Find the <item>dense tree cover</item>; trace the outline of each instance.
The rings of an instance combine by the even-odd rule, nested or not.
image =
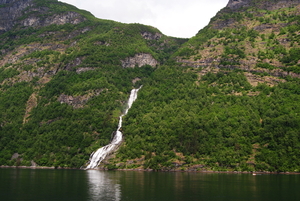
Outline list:
[[[113,131],[117,128],[118,117],[122,112],[131,89],[142,84],[144,77],[148,77],[155,69],[147,65],[142,68],[122,69],[121,60],[139,53],[149,53],[161,63],[166,62],[172,53],[186,40],[168,37],[162,34],[155,28],[138,24],[124,24],[112,21],[96,19],[90,13],[78,9],[70,5],[53,0],[46,1],[36,0],[33,6],[24,11],[24,15],[19,20],[23,20],[30,16],[34,16],[43,19],[53,15],[71,11],[81,14],[86,20],[78,24],[53,25],[42,27],[17,27],[0,35],[1,59],[8,54],[15,57],[15,62],[6,64],[0,68],[1,117],[0,122],[1,149],[0,156],[0,165],[30,165],[32,159],[40,166],[81,167],[87,161],[90,154],[98,148],[108,143]],[[62,94],[86,99],[79,109],[65,103],[60,103],[59,98]],[[142,33],[150,35],[160,34],[158,39],[144,39]],[[93,67],[86,72],[76,73],[76,69],[81,68]],[[32,94],[36,100],[36,106],[30,106],[30,101]],[[11,160],[13,153],[22,154],[19,158]],[[29,9],[38,8],[39,12],[29,12]],[[39,8],[47,8],[45,13]],[[25,77],[26,81],[17,83]],[[44,82],[46,76],[48,81]],[[77,64],[73,63],[79,60]]]
[[[230,12],[227,8],[213,18],[210,24],[188,41],[165,36],[153,27],[136,24],[124,24],[107,20],[96,19],[89,13],[55,0],[35,0],[35,8],[48,7],[48,13],[37,13],[42,18],[70,11],[78,12],[88,20],[78,24],[52,25],[44,27],[18,27],[0,35],[0,58],[4,63],[0,68],[0,165],[31,165],[32,160],[42,166],[69,167],[80,167],[86,163],[91,153],[109,142],[118,125],[118,118],[124,108],[131,89],[144,85],[138,94],[138,98],[124,118],[122,131],[125,136],[125,140],[115,157],[108,165],[109,169],[142,167],[158,170],[164,169],[187,168],[197,166],[199,170],[276,171],[299,172],[300,141],[299,130],[300,94],[299,79],[288,77],[281,78],[267,77],[275,69],[299,74],[299,19],[296,8],[284,8],[272,11],[250,8],[245,12]],[[154,67],[146,65],[140,68],[122,68],[121,61],[138,53],[149,53],[161,64]],[[216,68],[195,68],[178,66],[177,58],[195,61],[205,59],[219,62]],[[85,100],[78,107],[60,100],[62,95]],[[252,86],[245,76],[252,73],[262,76],[257,78],[258,86]],[[272,87],[262,83],[261,79],[278,81]],[[238,69],[249,60],[255,61],[252,67]],[[265,31],[265,24],[271,26],[279,24],[275,31]],[[21,20],[36,13],[27,11]],[[11,159],[14,153],[20,153],[19,158]],[[236,22],[242,26],[229,26]],[[143,37],[145,33],[155,39]],[[248,21],[253,23],[256,27],[251,27]]]
[[[232,71],[220,72],[216,74],[209,73],[202,77],[200,83],[196,84],[197,78],[194,73],[190,72],[186,69],[162,67],[155,72],[139,93],[138,99],[125,118],[123,128],[126,138],[126,142],[119,152],[118,157],[123,160],[146,157],[144,167],[155,169],[173,168],[176,160],[184,160],[186,164],[203,164],[205,169],[222,170],[234,170],[251,171],[255,170],[282,171],[299,171],[299,161],[295,159],[299,156],[299,113],[300,109],[299,100],[299,80],[295,80],[272,87],[262,84],[256,87],[250,85],[242,72]],[[247,95],[250,91],[258,93],[254,96]],[[184,155],[184,159],[178,157],[178,151]]]
[[[0,68],[0,82],[3,82],[5,79],[14,77],[15,76],[19,74],[19,73],[16,69],[12,68],[5,68],[7,69],[3,68]]]
[[[5,91],[1,92],[0,100],[1,120],[0,139],[1,147],[1,165],[31,165],[30,161],[33,160],[41,166],[80,167],[86,163],[90,154],[98,148],[109,143],[112,133],[116,128],[118,124],[118,117],[122,112],[125,102],[128,98],[129,93],[132,88],[132,80],[137,77],[142,78],[149,75],[154,69],[148,66],[142,68],[124,69],[112,66],[108,68],[85,72],[80,74],[73,72],[61,71],[48,83],[42,88],[38,94],[38,105],[32,110],[27,122],[23,124],[23,119],[26,107],[26,103],[33,91],[29,84],[24,83],[16,84]],[[62,94],[72,95],[75,96],[88,94],[96,90],[101,90],[100,94],[89,99],[87,103],[81,108],[74,108],[70,105],[58,102],[58,97]],[[20,153],[22,160],[11,160],[12,153]]]

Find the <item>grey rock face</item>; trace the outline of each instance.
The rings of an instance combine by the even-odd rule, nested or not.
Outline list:
[[[242,7],[246,5],[250,5],[248,4],[252,1],[250,0],[229,0],[228,5],[227,3],[227,7],[235,9],[238,8]]]
[[[22,21],[21,24],[26,27],[31,27],[48,26],[53,24],[62,25],[67,23],[76,24],[80,23],[80,22],[84,21],[84,18],[79,14],[75,12],[66,12],[68,13],[64,13],[51,16],[46,18],[47,19],[42,19],[38,17],[34,16],[31,16]]]
[[[229,0],[227,7],[233,9],[238,9],[242,7],[251,6],[256,6],[262,9],[272,10],[287,7],[292,6],[298,4],[300,1],[300,0],[276,0],[278,1],[270,0],[259,0],[261,1],[255,0]]]
[[[16,19],[22,16],[23,14],[23,12],[22,11],[26,9],[28,7],[33,5],[32,0],[0,0],[0,6],[1,4],[0,11],[0,34],[9,30],[16,24]]]
[[[104,89],[97,89],[99,90],[90,91],[90,93],[82,96],[74,96],[62,94],[58,97],[58,101],[62,104],[65,103],[74,107],[75,108],[80,108],[84,107],[84,106],[88,101],[90,99],[96,96],[99,96]]]
[[[158,65],[158,61],[154,59],[152,55],[150,54],[144,53],[141,53],[137,54],[133,57],[126,58],[125,60],[121,61],[122,63],[122,67],[125,68],[131,67],[132,68],[136,66],[140,67],[144,65],[149,65],[153,67],[156,67],[154,66]]]
[[[75,12],[71,12],[56,13],[52,15],[42,15],[49,12],[47,7],[42,7],[36,6],[33,0],[0,0],[0,34],[10,30],[11,29],[16,26],[19,27],[37,27],[48,26],[53,24],[62,25],[67,23],[76,24],[85,21],[85,18],[79,14]]]
[[[159,40],[162,36],[162,34],[158,33],[153,34],[153,33],[148,32],[144,32],[140,34],[142,35],[142,37],[147,40]]]

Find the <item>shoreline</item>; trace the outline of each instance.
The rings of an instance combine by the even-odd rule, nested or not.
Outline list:
[[[53,169],[51,170],[62,169],[71,170],[71,169],[75,170],[76,169],[80,169],[78,168],[70,168],[54,167],[38,166],[0,166],[0,168],[15,169],[50,169],[48,170]]]
[[[255,171],[251,172],[233,171],[222,171],[202,170],[197,171],[187,170],[163,170],[143,169],[118,169],[110,170],[102,168],[96,168],[94,169],[90,169],[88,170],[108,171],[128,171],[147,172],[167,172],[174,173],[178,172],[197,173],[201,173],[214,174],[212,173],[219,174],[251,174],[255,176],[256,175],[299,175],[300,173],[300,172],[267,172]],[[81,170],[86,171],[85,169],[79,168],[69,168],[55,167],[35,166],[0,166],[0,168],[5,169],[5,168],[10,169],[36,169],[55,170]]]
[[[212,173],[221,174],[243,174],[262,175],[274,175],[278,174],[287,175],[299,175],[300,173],[300,172],[267,172],[255,171],[251,172],[233,171],[221,171],[203,170],[196,171],[190,170],[157,170],[147,169],[149,170],[139,169],[117,169],[113,171],[134,171],[153,172],[178,172],[197,173],[201,173],[214,174]],[[109,171],[109,170],[102,169],[98,169],[98,170]]]

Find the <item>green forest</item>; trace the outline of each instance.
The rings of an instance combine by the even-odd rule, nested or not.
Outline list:
[[[197,164],[201,164],[203,169],[221,171],[229,170],[238,171],[277,171],[281,172],[292,171],[299,171],[299,162],[297,158],[299,154],[299,124],[300,120],[299,113],[300,109],[299,100],[299,79],[292,79],[288,82],[272,87],[263,84],[253,87],[247,81],[242,71],[221,71],[216,74],[208,73],[200,79],[199,84],[195,84],[198,78],[194,74],[200,69],[188,69],[163,67],[155,71],[148,84],[144,84],[137,101],[126,117],[124,128],[126,135],[125,145],[120,149],[117,155],[121,160],[133,159],[146,156],[145,167],[153,169],[172,169],[176,160],[182,160],[187,167]],[[175,154],[181,152],[184,157]],[[252,97],[248,94],[257,94]]]
[[[139,91],[137,99],[123,120],[122,132],[124,139],[120,148],[99,166],[104,169],[137,169],[171,171],[225,171],[300,172],[300,74],[299,5],[292,2],[280,8],[270,9],[263,6],[265,2],[275,4],[279,2],[265,1],[237,9],[224,8],[212,19],[209,24],[190,39],[168,37],[154,27],[137,24],[125,24],[108,20],[98,19],[88,12],[55,0],[32,0],[32,6],[24,9],[21,17],[15,19],[15,25],[0,35],[0,166],[29,166],[64,168],[83,168],[88,161],[91,153],[110,142],[118,126],[119,117],[124,110],[131,90],[143,86]],[[23,20],[35,17],[41,22],[48,20],[53,16],[66,14],[72,11],[79,14],[80,23],[72,23],[30,26],[22,26]],[[125,60],[131,61],[138,55],[150,55],[152,60],[156,60],[156,65],[134,63],[135,67],[121,66]],[[15,4],[11,3],[0,7],[0,13]]]

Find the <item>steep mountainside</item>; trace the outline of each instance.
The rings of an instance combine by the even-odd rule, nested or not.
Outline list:
[[[109,142],[112,132],[117,123],[118,117],[132,87],[141,85],[143,77],[147,76],[159,65],[167,61],[169,56],[186,40],[167,37],[155,28],[138,24],[124,24],[112,21],[96,19],[88,12],[80,10],[70,5],[53,0],[26,0],[22,1],[8,0],[1,0],[0,5],[0,25],[1,29],[0,40],[0,131],[1,141],[0,164],[13,165],[30,165],[33,160],[39,165],[75,167],[79,167],[87,161],[89,156],[96,148]],[[20,157],[12,158],[13,153],[19,153]],[[146,66],[140,69],[136,67]]]
[[[185,65],[199,67],[237,68],[260,74],[268,74],[278,77],[284,77],[288,75],[294,77],[299,77],[300,70],[298,64],[300,52],[299,45],[300,41],[299,34],[299,11],[300,13],[299,1],[291,1],[279,0],[277,1],[231,0],[226,7],[213,18],[208,26],[201,31],[177,52],[177,60]]]
[[[131,89],[144,85],[139,91],[137,99],[123,120],[122,132],[124,136],[124,141],[118,151],[100,165],[103,169],[197,170],[205,171],[209,170],[300,172],[300,123],[300,85],[299,1],[269,0],[230,0],[226,8],[222,9],[196,36],[188,40],[168,37],[155,28],[138,24],[124,24],[108,20],[97,19],[88,12],[55,0],[0,0],[0,165],[50,166],[59,167],[81,167],[87,162],[90,154],[94,151],[110,142],[118,125],[119,116],[124,108]]]
[[[299,14],[300,5],[299,1],[241,0],[230,0],[226,8],[222,9],[211,21],[208,26],[201,30],[197,35],[181,46],[172,57],[182,67],[162,67],[156,70],[149,81],[149,86],[144,86],[134,107],[125,119],[124,131],[129,134],[119,152],[106,167],[113,168],[143,168],[173,170],[232,170],[239,171],[300,171],[298,162],[300,143],[299,139],[300,105],[299,77],[300,73]]]

